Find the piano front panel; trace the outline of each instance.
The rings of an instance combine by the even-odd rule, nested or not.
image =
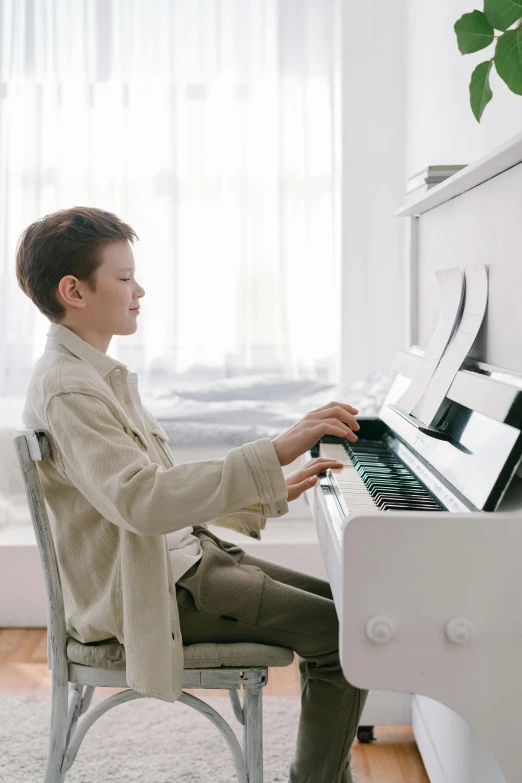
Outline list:
[[[488,746],[503,771],[506,783],[520,783],[520,754],[517,741],[522,683],[520,663],[522,652],[522,573],[520,566],[521,527],[519,514],[441,512],[436,515],[420,512],[405,515],[393,511],[389,514],[354,514],[345,526],[342,547],[343,592],[337,607],[340,623],[340,656],[345,678],[359,688],[418,693],[444,704],[463,717]]]

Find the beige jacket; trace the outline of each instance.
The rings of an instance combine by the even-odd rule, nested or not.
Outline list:
[[[288,511],[286,482],[271,439],[261,439],[230,450],[224,458],[176,465],[167,443],[168,437],[155,418],[143,406],[143,420],[135,409],[129,391],[127,367],[90,345],[65,326],[51,323],[44,352],[34,367],[22,416],[25,427],[43,429],[50,441],[51,459],[36,463],[49,514],[63,588],[67,635],[85,643],[114,637],[125,646],[127,685],[142,694],[172,702],[181,694],[183,653],[176,596],[166,534],[196,524],[222,525],[259,538],[267,517],[279,517]]]

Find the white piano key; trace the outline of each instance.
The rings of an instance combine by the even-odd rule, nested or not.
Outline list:
[[[338,461],[344,463],[343,468],[335,469],[331,469],[332,481],[335,481],[344,503],[349,513],[364,510],[374,510],[379,508],[366,488],[361,478],[353,465],[347,452],[341,444],[329,443],[320,443],[320,457]]]

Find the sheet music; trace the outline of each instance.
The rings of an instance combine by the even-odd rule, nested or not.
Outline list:
[[[426,391],[411,413],[425,424],[432,424],[437,413],[455,376],[469,352],[475,340],[483,320],[486,308],[488,295],[488,284],[487,271],[485,265],[465,266],[465,300],[461,319],[434,373]]]
[[[436,272],[439,284],[440,298],[439,318],[433,335],[423,356],[419,371],[395,405],[409,415],[420,400],[427,389],[443,354],[459,321],[464,297],[465,281],[463,267],[454,267]]]

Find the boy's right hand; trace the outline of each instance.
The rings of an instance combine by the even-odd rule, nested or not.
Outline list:
[[[353,442],[359,440],[352,430],[359,430],[360,426],[357,422],[355,416],[359,411],[350,405],[337,402],[332,402],[308,413],[287,431],[283,433],[272,441],[281,466],[288,465],[315,445],[323,435],[329,434],[344,437]]]

